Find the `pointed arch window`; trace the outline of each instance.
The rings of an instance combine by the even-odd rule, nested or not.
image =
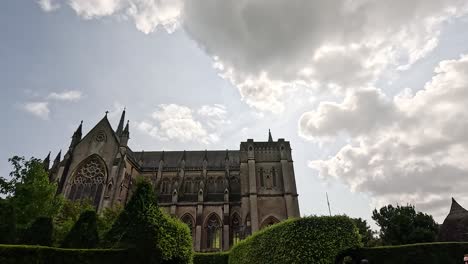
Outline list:
[[[72,178],[71,187],[68,197],[71,200],[79,200],[88,199],[92,201],[93,205],[97,208],[99,205],[104,183],[106,177],[107,171],[104,163],[102,159],[96,155],[93,155],[80,164],[78,168],[75,171]]]
[[[207,249],[212,250],[219,250],[221,247],[221,224],[218,217],[214,214],[212,214],[208,219],[205,227],[206,231],[207,245]]]
[[[192,239],[193,242],[194,240],[195,227],[193,219],[189,214],[185,214],[181,219],[183,223],[185,223],[189,228],[191,233]]]
[[[236,212],[232,217],[231,224],[231,244],[232,246],[238,243],[241,239],[241,221],[239,216]]]

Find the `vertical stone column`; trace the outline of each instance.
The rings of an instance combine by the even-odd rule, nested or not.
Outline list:
[[[223,251],[228,251],[230,247],[230,218],[229,197],[229,193],[228,189],[225,189],[224,196],[223,218],[223,231],[222,242],[223,240],[222,247]]]
[[[196,224],[195,231],[195,249],[196,253],[201,251],[202,237],[203,216],[203,191],[204,190],[200,189],[198,195],[198,201],[196,213],[196,221],[195,226]]]
[[[259,228],[258,210],[257,201],[257,193],[256,172],[256,168],[254,151],[253,140],[247,140],[252,143],[248,148],[248,165],[249,187],[250,212],[252,233],[256,232]]]

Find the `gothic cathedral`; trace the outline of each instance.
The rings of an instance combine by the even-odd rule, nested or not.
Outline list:
[[[73,135],[69,149],[62,159],[59,152],[49,171],[50,179],[58,183],[59,192],[70,200],[91,199],[98,211],[117,204],[124,205],[131,195],[134,182],[137,177],[144,177],[151,181],[156,191],[161,209],[185,222],[192,230],[194,251],[203,252],[227,250],[239,240],[264,227],[292,217],[300,217],[290,142],[283,139],[273,140],[270,133],[267,141],[258,142],[251,139],[240,143],[240,150],[168,151],[133,151],[128,147],[129,135],[129,124],[124,127],[125,109],[116,130],[112,128],[106,115],[88,134],[82,137],[82,123]],[[50,153],[44,162],[49,168]]]

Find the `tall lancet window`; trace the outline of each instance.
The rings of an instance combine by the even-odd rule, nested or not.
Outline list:
[[[207,249],[212,250],[217,250],[221,248],[221,225],[218,217],[214,214],[212,214],[208,219],[206,223],[206,227]]]
[[[232,217],[231,225],[230,229],[231,231],[231,245],[235,245],[236,244],[240,241],[241,237],[241,236],[240,218],[237,213],[235,213]]]
[[[103,186],[106,176],[106,168],[104,163],[102,159],[96,155],[93,155],[82,162],[79,166],[75,171],[72,178],[71,186],[68,198],[72,200],[79,200],[88,199],[92,201],[94,206],[98,208],[102,192]]]
[[[195,227],[193,219],[189,214],[185,214],[182,218],[181,220],[189,227],[191,234],[193,242],[194,240]]]

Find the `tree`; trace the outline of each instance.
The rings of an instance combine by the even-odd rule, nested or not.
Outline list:
[[[14,208],[11,203],[8,202],[8,200],[0,198],[0,244],[11,244],[15,243],[16,237],[16,217]]]
[[[351,218],[351,219],[354,223],[358,229],[361,236],[361,240],[364,246],[367,247],[371,247],[376,245],[377,244],[377,240],[374,236],[375,232],[371,229],[366,220],[365,220],[361,218]]]
[[[9,180],[0,176],[0,194],[6,195],[6,202],[11,204],[14,209],[16,217],[16,225],[18,229],[26,229],[37,217],[52,217],[56,215],[60,209],[63,202],[63,197],[55,195],[57,188],[56,183],[49,183],[48,173],[46,172],[41,160],[33,158],[27,160],[23,157],[14,156],[8,160],[12,165],[14,169],[10,174]]]
[[[376,221],[377,225],[381,228],[380,233],[381,240],[384,245],[395,245],[416,243],[427,242],[431,242],[435,241],[438,230],[438,226],[431,215],[420,212],[416,212],[414,206],[410,205],[393,207],[392,205],[382,207],[378,212],[375,208],[372,219]]]
[[[66,199],[63,204],[60,211],[53,219],[54,223],[54,245],[58,246],[61,245],[66,235],[69,233],[73,226],[78,220],[81,214],[86,211],[91,210],[95,210],[90,200],[81,200],[73,201]]]
[[[83,212],[78,220],[70,231],[65,238],[63,242],[62,247],[69,248],[94,248],[98,245],[99,241],[98,233],[97,228],[97,216],[95,210],[89,210],[84,212]]]
[[[98,217],[98,228],[99,238],[103,238],[108,231],[112,228],[112,226],[116,220],[119,216],[123,209],[124,208],[120,205],[115,205],[114,207],[110,208],[105,208]]]
[[[38,217],[24,233],[22,240],[22,244],[33,245],[50,246],[52,245],[53,223],[51,218],[47,217]]]
[[[159,208],[151,184],[141,179],[137,184],[136,189],[131,198],[112,226],[106,237],[106,241],[113,247],[123,247],[132,249],[136,252],[136,256],[146,263],[191,263],[192,255],[192,240],[190,232],[186,224],[163,213]]]

